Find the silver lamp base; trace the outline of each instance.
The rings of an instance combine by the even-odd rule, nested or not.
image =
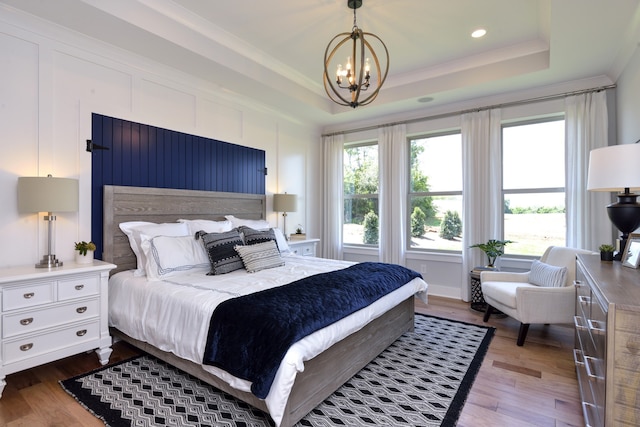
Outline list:
[[[36,269],[37,268],[50,268],[61,267],[63,264],[63,262],[58,260],[55,255],[51,254],[52,255],[44,255],[41,261],[37,264],[35,264]]]

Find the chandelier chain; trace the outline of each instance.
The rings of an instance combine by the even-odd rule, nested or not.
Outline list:
[[[354,6],[353,13],[353,23],[352,32],[358,29],[357,25],[356,14],[356,10],[357,10]]]

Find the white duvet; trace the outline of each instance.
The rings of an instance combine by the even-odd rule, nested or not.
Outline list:
[[[310,275],[345,268],[353,264],[349,262],[283,254],[284,266],[252,273],[241,270],[218,276],[207,276],[204,271],[190,272],[162,281],[149,281],[144,277],[135,277],[132,271],[120,272],[109,279],[109,324],[130,336],[201,365],[211,313],[218,304],[227,299],[282,285]],[[304,361],[311,359],[337,342],[356,331],[408,297],[415,294],[426,302],[427,285],[422,279],[415,279],[365,308],[300,340],[289,349],[279,368],[265,403],[273,420],[279,427],[296,374],[304,370]],[[205,370],[222,379],[237,389],[250,392],[250,382],[235,377],[216,367],[202,365]]]

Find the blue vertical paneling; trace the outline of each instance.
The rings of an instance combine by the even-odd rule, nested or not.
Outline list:
[[[96,255],[100,259],[102,250],[102,240],[103,185],[114,185],[188,189],[265,194],[265,151],[191,135],[105,116],[93,113],[92,118],[92,143],[108,148],[104,150],[94,149],[91,154],[92,168],[92,239],[98,247]]]

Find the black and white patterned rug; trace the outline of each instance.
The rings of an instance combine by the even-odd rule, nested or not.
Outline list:
[[[415,331],[406,333],[297,424],[300,426],[455,426],[461,411],[496,329],[423,315],[416,315]],[[275,425],[268,415],[151,356],[145,355],[60,382],[63,388],[91,412],[111,427],[130,426],[206,426],[259,427]]]

